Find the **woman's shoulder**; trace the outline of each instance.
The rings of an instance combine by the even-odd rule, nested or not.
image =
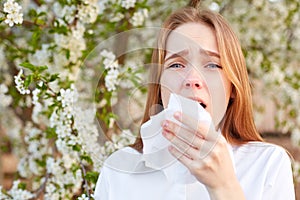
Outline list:
[[[125,147],[123,148],[118,150],[111,154],[105,161],[101,171],[110,171],[125,172],[130,172],[135,169],[136,166],[138,165],[142,158],[142,154],[136,150],[130,147]]]
[[[249,159],[253,160],[253,159],[262,161],[264,160],[269,162],[271,161],[274,163],[281,161],[291,162],[291,158],[289,154],[286,149],[281,146],[272,143],[256,141],[252,141],[241,145],[235,146],[232,147],[235,157],[241,159]]]
[[[244,144],[232,146],[234,152],[235,151],[239,151],[244,152],[242,151],[251,152],[255,152],[259,153],[266,152],[273,153],[277,153],[281,154],[282,153],[286,153],[286,151],[282,146],[275,144],[266,142],[256,141],[251,141]]]

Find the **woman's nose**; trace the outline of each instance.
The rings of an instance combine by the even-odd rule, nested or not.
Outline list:
[[[192,79],[188,78],[184,80],[184,83],[183,83],[186,88],[194,88],[198,89],[202,88],[202,84],[200,80],[198,79]]]
[[[200,72],[191,71],[187,76],[184,81],[183,83],[184,87],[188,88],[192,88],[199,89],[203,87],[203,82],[201,81],[203,81],[199,74]]]

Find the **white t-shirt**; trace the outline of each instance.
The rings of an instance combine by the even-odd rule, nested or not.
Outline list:
[[[210,198],[205,186],[199,182],[187,184],[175,183],[169,180],[163,171],[146,168],[141,161],[139,156],[143,155],[128,147],[113,153],[111,158],[120,157],[124,159],[117,159],[118,163],[113,165],[109,162],[105,163],[102,169],[96,186],[94,195],[96,200],[209,200]],[[233,159],[236,175],[244,192],[245,196],[247,200],[294,200],[295,196],[292,171],[290,158],[284,149],[276,145],[262,142],[250,142],[244,145],[231,147],[229,151],[232,151]]]

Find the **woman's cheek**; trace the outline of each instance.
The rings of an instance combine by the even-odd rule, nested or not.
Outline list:
[[[219,124],[223,118],[226,112],[230,95],[229,93],[229,89],[226,84],[225,85],[221,78],[216,78],[214,84],[208,86],[211,99],[210,100],[211,103],[210,112],[212,116],[213,122],[216,126],[219,126]]]
[[[166,108],[168,104],[171,92],[172,93],[174,93],[179,94],[179,90],[180,86],[179,87],[180,81],[179,79],[174,76],[174,74],[166,72],[164,73],[163,73],[160,81],[161,89],[161,96],[164,108]]]

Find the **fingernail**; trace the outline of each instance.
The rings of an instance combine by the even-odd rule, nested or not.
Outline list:
[[[163,121],[162,126],[165,128],[169,127],[168,126],[168,122],[167,121]]]
[[[170,139],[171,137],[171,136],[168,132],[164,131],[162,133],[164,137],[167,137],[165,138]]]
[[[174,113],[174,117],[177,119],[180,119],[181,115],[182,114],[178,111]]]

